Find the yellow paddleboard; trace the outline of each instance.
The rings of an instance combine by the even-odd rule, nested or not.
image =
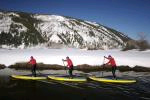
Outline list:
[[[90,77],[89,78],[95,81],[104,82],[108,83],[106,82],[111,83],[135,83],[137,81],[135,80],[129,80],[117,79],[118,80],[114,79],[105,78],[95,77],[92,76]]]
[[[60,76],[48,76],[49,79],[60,81],[64,81],[77,82],[86,82],[88,80],[86,78],[76,77],[72,78]]]
[[[19,75],[11,75],[12,78],[18,79],[31,80],[39,80],[48,79],[45,77],[37,77],[31,76]]]

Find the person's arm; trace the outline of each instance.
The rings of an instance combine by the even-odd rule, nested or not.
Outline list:
[[[108,65],[110,64],[110,60],[105,64]]]
[[[63,59],[62,59],[62,61],[68,61]]]
[[[104,58],[109,59],[109,58],[104,56]]]
[[[31,60],[26,63],[31,64]]]

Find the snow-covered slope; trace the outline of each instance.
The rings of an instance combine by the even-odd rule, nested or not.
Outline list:
[[[14,36],[15,34],[15,32],[12,32],[16,29],[18,33],[25,32],[27,31],[27,29],[22,23],[18,23],[12,20],[11,16],[14,16],[19,17],[19,15],[15,13],[4,13],[0,12],[0,33],[4,32],[7,33],[11,32]]]
[[[0,12],[0,39],[3,39],[0,43],[1,46],[4,47],[4,45],[12,47],[27,47],[39,45],[43,44],[44,46],[52,48],[56,48],[71,47],[77,48],[98,49],[107,49],[118,48],[122,48],[126,45],[126,41],[130,39],[130,38],[119,32],[110,28],[103,26],[94,22],[85,21],[78,19],[67,17],[55,15],[51,15],[33,14],[18,12]]]

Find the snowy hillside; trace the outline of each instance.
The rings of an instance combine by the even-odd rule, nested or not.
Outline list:
[[[54,48],[72,47],[76,48],[97,49],[105,49],[120,48],[124,48],[124,45],[125,47],[127,41],[131,39],[129,38],[123,34],[115,30],[101,25],[94,22],[85,21],[78,19],[67,17],[55,15],[48,15],[32,14],[20,12],[0,12],[0,41],[0,45],[2,48],[7,47],[14,48],[12,47],[21,48],[30,47],[40,45],[47,47]]]

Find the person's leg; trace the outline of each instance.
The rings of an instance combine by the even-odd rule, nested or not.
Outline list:
[[[71,68],[69,68],[69,77],[71,77]]]
[[[35,78],[36,76],[36,63],[34,66],[34,71],[33,69],[34,73]]]
[[[72,64],[71,69],[71,73],[73,79],[73,69],[74,71],[73,66]]]
[[[73,77],[73,73],[72,75],[73,67],[72,69],[71,67],[70,72],[71,77]]]
[[[114,67],[114,76],[116,80],[116,67]]]
[[[117,79],[116,76],[116,74],[115,73],[117,68],[115,67],[117,66],[112,67],[114,68],[113,75],[115,79]]]
[[[32,76],[34,76],[34,65],[32,65],[32,70],[31,68]]]
[[[112,70],[113,78],[116,78],[115,71],[116,70],[115,67],[112,67]]]
[[[73,77],[73,73],[72,75],[73,67],[72,67],[70,68],[69,69],[69,75],[72,79]]]

